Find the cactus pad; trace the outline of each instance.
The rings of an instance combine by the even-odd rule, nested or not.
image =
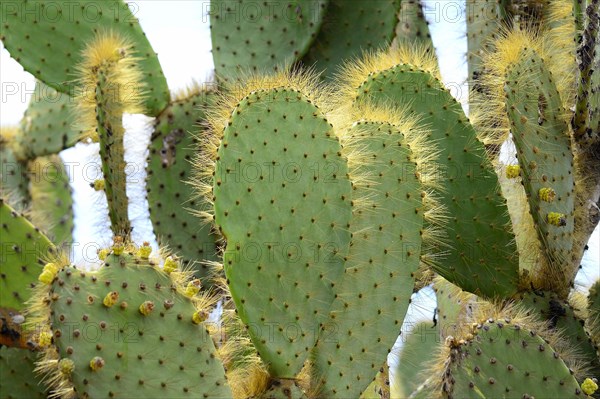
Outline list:
[[[73,116],[72,112],[73,100],[68,94],[58,92],[52,88],[38,81],[29,105],[21,122],[20,127],[23,133],[19,136],[21,145],[29,159],[56,153],[73,145],[82,137],[82,133],[73,126]]]
[[[199,134],[200,125],[205,119],[204,109],[214,96],[208,92],[200,92],[186,98],[173,102],[160,114],[156,120],[151,142],[147,170],[147,196],[150,207],[150,214],[154,229],[161,244],[168,245],[172,251],[185,260],[203,260],[216,261],[216,236],[208,225],[202,226],[191,218],[186,208],[195,208],[202,198],[192,198],[192,188],[187,182],[190,178],[190,162],[199,144],[194,135],[202,136],[203,129]],[[197,278],[208,275],[207,266],[195,264]]]
[[[341,147],[329,123],[316,105],[299,91],[283,87],[252,92],[240,101],[234,109],[224,112],[229,116],[218,151],[213,183],[215,221],[228,242],[224,257],[224,266],[231,293],[242,321],[248,326],[250,335],[260,355],[269,366],[273,377],[292,378],[301,369],[321,324],[327,320],[327,312],[333,299],[333,289],[343,268],[343,261],[349,242],[348,226],[351,216],[350,191],[346,161],[341,155]]]
[[[217,74],[225,78],[235,77],[245,72],[272,72],[289,66],[305,54],[317,34],[322,22],[328,0],[287,0],[280,2],[245,2],[237,0],[212,0],[210,4],[212,47],[214,62]]]
[[[40,157],[31,162],[29,167],[30,175],[31,213],[32,222],[46,233],[51,240],[57,245],[64,243],[71,243],[74,225],[73,202],[69,183],[70,179],[62,160],[57,154],[45,157]]]
[[[37,284],[38,275],[42,270],[40,259],[49,256],[54,250],[53,244],[35,227],[26,219],[0,199],[0,216],[1,222],[0,247],[0,256],[2,260],[0,268],[0,307],[9,307],[19,310],[24,307],[24,303],[31,295],[31,288]]]
[[[72,267],[66,267],[56,273],[50,285],[40,290],[39,302],[34,309],[38,314],[47,315],[54,343],[47,350],[46,359],[54,353],[58,363],[48,363],[42,369],[52,375],[66,394],[70,383],[79,397],[108,397],[199,398],[230,398],[231,394],[225,380],[224,369],[216,357],[213,342],[204,324],[193,318],[197,311],[192,299],[182,294],[183,287],[166,273],[153,265],[141,250],[134,256],[126,245],[123,253],[118,256],[114,252],[106,257],[103,265],[96,272],[84,272]],[[60,365],[68,366],[68,374]]]
[[[39,375],[34,372],[37,354],[26,349],[22,349],[5,347],[0,347],[0,397],[8,399],[45,399],[49,395]]]
[[[437,173],[441,174],[441,188],[437,193],[451,218],[445,227],[451,249],[441,248],[447,254],[441,264],[433,265],[435,271],[464,290],[488,297],[505,296],[516,291],[518,276],[518,261],[505,200],[499,191],[498,179],[481,143],[459,104],[434,75],[409,64],[400,64],[369,71],[370,66],[395,62],[393,56],[379,54],[356,68],[351,77],[349,92],[354,93],[354,98],[359,101],[391,102],[400,105],[404,105],[423,118],[423,123],[429,126],[431,132],[428,137],[431,142],[438,144],[441,150],[435,160],[441,167]]]
[[[100,31],[110,31],[120,34],[133,42],[135,54],[139,59],[139,66],[142,71],[149,91],[145,101],[145,111],[150,115],[155,116],[168,104],[169,98],[168,87],[157,57],[129,6],[123,0],[110,0],[106,1],[84,0],[74,3],[67,0],[54,1],[50,4],[37,0],[29,0],[9,3],[2,7],[2,34],[0,38],[12,56],[16,60],[29,72],[46,84],[63,93],[73,93],[76,87],[74,66],[81,62],[83,47]]]
[[[388,46],[393,39],[398,19],[400,0],[372,0],[368,1],[330,0],[327,11],[324,18],[323,25],[315,41],[304,58],[303,63],[308,66],[315,66],[317,71],[326,70],[326,76],[331,76],[342,63],[360,55],[362,51],[379,49]]]
[[[568,259],[573,243],[575,189],[573,171],[573,156],[567,123],[565,119],[560,97],[552,78],[542,59],[535,51],[523,49],[519,61],[507,67],[505,91],[507,111],[520,165],[524,185],[538,234],[547,251],[549,261],[558,266]],[[551,189],[556,193],[552,201],[546,201],[540,194],[546,189]],[[573,278],[568,270],[568,278]]]
[[[448,398],[500,398],[505,397],[526,398],[549,398],[553,397],[568,398],[582,397],[580,387],[561,357],[546,341],[535,332],[508,320],[499,320],[495,321],[491,319],[478,325],[473,331],[474,338],[459,343],[452,341],[448,366],[444,375],[444,384]]]
[[[357,123],[350,130],[350,136],[364,147],[365,154],[369,161],[364,166],[367,176],[378,176],[378,184],[365,187],[355,186],[353,193],[353,203],[359,203],[362,195],[367,195],[372,205],[362,209],[354,209],[351,226],[352,238],[343,276],[334,286],[336,297],[331,309],[331,316],[315,349],[315,367],[320,378],[323,397],[342,398],[358,397],[367,387],[375,377],[379,368],[396,341],[410,302],[415,283],[414,275],[420,263],[424,214],[423,194],[424,188],[416,174],[417,164],[413,153],[404,137],[403,128],[387,123],[366,121]]]
[[[560,299],[557,295],[550,292],[534,291],[520,294],[518,304],[531,315],[540,317],[549,323],[551,329],[562,332],[569,345],[570,350],[577,354],[588,365],[600,371],[595,349],[590,339],[587,335],[584,329],[584,320],[580,319],[575,313],[575,309],[565,302]]]
[[[599,360],[600,358],[600,279],[590,289],[588,299],[588,314],[586,322],[586,329],[595,348]]]
[[[419,43],[432,51],[434,51],[433,43],[431,37],[428,23],[423,12],[423,5],[421,0],[401,0],[400,2],[401,6],[398,15],[399,20],[396,29],[396,36],[394,39],[395,43],[402,42],[406,42],[414,44]]]

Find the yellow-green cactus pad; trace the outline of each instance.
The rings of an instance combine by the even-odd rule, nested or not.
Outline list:
[[[451,346],[446,369],[443,376],[444,397],[451,398],[573,398],[584,397],[579,385],[558,352],[533,330],[529,330],[509,320],[490,320],[477,325],[473,332],[474,338],[459,342],[448,342]]]
[[[343,270],[343,258],[347,253],[350,238],[348,228],[351,216],[351,189],[346,160],[341,154],[341,147],[332,127],[319,108],[304,94],[296,90],[283,87],[255,91],[243,98],[228,115],[217,156],[213,185],[215,221],[227,241],[224,257],[224,266],[230,290],[241,320],[248,326],[248,331],[261,357],[268,364],[273,377],[293,378],[302,367],[314,343],[321,324],[327,321],[329,308],[334,296],[333,288]]]
[[[523,48],[518,60],[507,67],[505,76],[506,82],[504,86],[506,110],[517,151],[516,155],[521,166],[521,175],[538,235],[547,250],[548,261],[560,268],[569,258],[573,243],[575,190],[573,170],[574,162],[568,125],[562,103],[553,78],[544,61],[535,50]],[[554,199],[550,201],[545,200],[544,191],[554,191]],[[574,271],[563,271],[569,275]]]
[[[118,397],[177,398],[231,398],[231,392],[225,381],[224,369],[216,354],[213,342],[204,323],[193,318],[197,311],[192,298],[185,296],[176,280],[146,259],[135,255],[126,247],[121,255],[109,254],[98,271],[87,272],[68,266],[56,272],[49,286],[40,289],[38,302],[33,310],[38,317],[48,316],[48,324],[41,326],[42,333],[50,334],[54,343],[46,348],[46,357],[59,362],[46,364],[43,369],[68,392],[71,387],[79,397],[100,398]]]
[[[323,397],[334,398],[359,397],[375,377],[397,339],[415,286],[414,274],[420,264],[424,215],[423,186],[418,177],[415,157],[403,135],[411,132],[403,132],[401,127],[379,122],[357,122],[350,132],[350,136],[364,147],[365,157],[369,159],[364,166],[367,175],[377,177],[377,183],[365,187],[355,186],[352,199],[354,203],[360,203],[360,197],[368,196],[370,204],[366,209],[355,209],[350,229],[352,233],[351,246],[345,265],[345,273],[334,285],[336,299],[332,305],[330,318],[324,326],[315,350],[314,365]]]
[[[25,218],[0,199],[0,246],[0,254],[2,262],[0,262],[0,307],[7,307],[19,310],[24,307],[24,303],[32,294],[31,289],[38,284],[38,275],[42,272],[43,259],[53,253],[55,249],[51,241]]]
[[[437,193],[450,218],[445,227],[449,248],[440,247],[444,260],[432,265],[437,273],[467,291],[488,297],[508,296],[516,291],[518,276],[518,259],[506,203],[500,192],[497,176],[486,154],[484,146],[477,138],[476,133],[459,104],[434,75],[409,64],[400,64],[390,67],[369,71],[368,66],[389,63],[389,55],[381,54],[382,63],[376,58],[360,67],[352,81],[352,88],[356,101],[370,101],[382,104],[391,103],[408,108],[423,119],[422,123],[430,128],[428,139],[440,147],[439,155],[433,159],[440,168],[436,173],[440,176],[440,188]]]

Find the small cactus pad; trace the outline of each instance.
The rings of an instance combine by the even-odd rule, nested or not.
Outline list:
[[[564,336],[569,345],[570,350],[581,358],[585,362],[587,366],[592,367],[596,372],[600,372],[596,351],[590,339],[587,335],[584,328],[584,321],[577,316],[574,308],[567,303],[561,300],[557,295],[550,292],[537,291],[520,294],[517,304],[533,316],[537,316],[548,322],[551,329],[561,332]]]
[[[367,196],[371,204],[363,209],[354,209],[351,226],[352,238],[349,252],[345,265],[345,273],[333,287],[337,298],[332,305],[330,319],[324,327],[315,351],[315,366],[324,398],[345,398],[358,397],[372,381],[397,339],[410,302],[415,283],[414,275],[420,263],[424,213],[423,197],[424,189],[417,176],[417,166],[413,154],[403,136],[404,132],[394,125],[377,122],[358,122],[350,130],[350,136],[363,146],[368,161],[364,166],[367,176],[378,176],[378,183],[353,189],[353,203],[359,203],[362,196]]]
[[[31,295],[31,288],[38,283],[38,276],[42,270],[41,258],[48,256],[54,251],[54,245],[35,227],[26,219],[0,199],[0,217],[1,223],[0,246],[0,254],[2,261],[0,265],[0,307],[9,307],[19,310],[24,307],[24,303]]]
[[[289,66],[298,60],[304,55],[316,36],[322,22],[328,0],[286,0],[279,2],[246,2],[238,0],[211,0],[210,7],[212,49],[216,73],[223,78],[236,77],[245,72],[273,72]]]
[[[392,385],[395,397],[402,398],[407,398],[423,384],[429,376],[426,373],[428,362],[437,355],[442,341],[440,334],[440,325],[433,325],[431,321],[427,321],[413,324],[409,326],[410,329],[401,335],[402,343],[399,354],[397,356],[397,364]]]
[[[24,156],[19,149],[18,144],[18,135],[22,134],[18,129],[2,127],[0,130],[0,197],[18,209],[25,208],[29,200],[28,188],[29,180],[27,173],[27,168],[25,164],[21,159]]]
[[[215,221],[228,242],[224,257],[224,266],[231,293],[242,321],[248,326],[250,335],[261,357],[269,366],[272,377],[292,378],[299,372],[313,345],[321,323],[325,322],[333,296],[333,289],[343,269],[343,258],[347,253],[350,238],[348,228],[351,216],[351,188],[345,159],[341,154],[341,147],[330,124],[316,105],[299,91],[283,87],[252,92],[240,101],[227,115],[231,115],[226,125],[218,152],[213,182]]]
[[[105,1],[83,0],[76,3],[66,0],[53,1],[50,5],[40,1],[25,0],[6,4],[2,9],[2,33],[0,38],[12,56],[29,72],[46,84],[63,93],[71,93],[76,89],[75,68],[81,61],[83,47],[100,31],[110,31],[118,33],[132,41],[134,45],[135,56],[139,58],[139,66],[143,73],[148,91],[145,101],[145,111],[150,115],[155,116],[168,104],[169,98],[168,87],[157,57],[129,6],[123,0],[109,0]]]
[[[147,196],[150,208],[150,214],[154,229],[161,244],[166,245],[180,257],[187,261],[200,260],[216,261],[216,235],[211,232],[211,226],[198,224],[190,215],[186,208],[195,208],[203,198],[193,198],[192,188],[187,182],[190,178],[190,162],[197,148],[200,137],[205,130],[199,126],[205,120],[204,107],[213,100],[214,94],[202,91],[172,103],[157,117],[151,142],[147,170]],[[207,265],[194,264],[197,278],[208,275]]]
[[[68,266],[57,272],[50,285],[40,292],[40,300],[35,309],[39,313],[48,315],[53,342],[46,353],[58,352],[58,365],[49,364],[43,368],[64,386],[71,384],[79,397],[100,398],[118,397],[179,398],[232,398],[226,382],[223,367],[216,357],[214,344],[204,324],[193,316],[198,312],[191,297],[184,296],[180,285],[148,260],[132,254],[126,245],[121,255],[111,254],[106,257],[103,265],[96,272],[84,272]],[[66,372],[60,368],[61,363],[68,367]],[[66,378],[56,377],[61,374]]]
[[[73,100],[68,94],[58,92],[52,88],[38,81],[28,107],[20,124],[20,128],[24,134],[19,135],[21,145],[29,159],[50,154],[56,154],[62,150],[72,146],[82,137],[82,133],[73,126],[73,116],[72,112]]]
[[[8,399],[43,399],[47,398],[48,394],[46,387],[39,375],[34,372],[37,357],[36,353],[26,349],[3,347],[0,347],[0,397]]]
[[[470,313],[477,297],[463,291],[458,287],[444,279],[438,276],[434,281],[433,288],[435,292],[437,305],[436,310],[436,319],[439,326],[440,336],[444,339],[448,336],[455,336],[462,325],[461,321]]]
[[[73,202],[70,186],[70,179],[66,169],[61,159],[57,154],[44,157],[39,157],[29,164],[30,178],[31,212],[32,222],[46,233],[51,240],[57,245],[64,243],[71,243],[74,225]]]
[[[558,353],[541,337],[535,332],[508,320],[490,320],[477,325],[473,330],[473,338],[465,341],[457,342],[448,342],[451,346],[448,365],[444,374],[445,397],[450,398],[572,398],[584,397],[578,383]]]
[[[520,163],[523,182],[532,214],[540,239],[547,250],[549,261],[558,266],[568,259],[573,243],[575,189],[573,171],[574,162],[567,122],[565,119],[560,97],[552,77],[542,58],[533,49],[523,49],[518,60],[507,67],[504,84],[506,109],[510,123],[510,127],[517,150],[516,155]],[[550,188],[555,194],[550,201],[542,194]],[[567,273],[566,278],[572,278],[571,271],[562,271]]]
[[[379,49],[388,46],[393,38],[398,19],[400,0],[374,0],[366,1],[344,0],[329,0],[328,8],[324,18],[323,25],[315,41],[304,58],[303,63],[307,66],[315,66],[318,72],[325,70],[326,75],[331,77],[338,67],[344,62],[360,55],[362,51]]]
[[[383,103],[390,102],[408,107],[412,111],[423,118],[423,123],[430,128],[429,140],[440,147],[439,155],[434,159],[441,168],[435,173],[441,174],[441,189],[436,192],[451,218],[445,227],[450,248],[440,248],[445,255],[442,262],[433,265],[435,271],[464,290],[488,297],[506,296],[516,291],[518,276],[518,259],[505,200],[499,191],[498,179],[481,143],[459,104],[434,75],[408,64],[400,64],[380,70],[367,71],[369,64],[378,65],[378,59],[365,62],[366,68],[359,69],[361,84],[356,76],[352,82],[356,100]],[[388,55],[383,53],[377,56],[385,60]]]

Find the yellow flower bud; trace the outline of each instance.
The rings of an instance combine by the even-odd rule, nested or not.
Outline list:
[[[595,393],[598,388],[598,387],[597,383],[593,380],[589,378],[586,378],[582,384],[581,387],[583,391],[586,395],[591,395]]]
[[[103,300],[103,302],[104,306],[108,307],[112,307],[117,301],[119,297],[119,293],[115,291],[112,291],[107,294]]]
[[[209,315],[208,312],[204,311],[197,311],[193,314],[192,319],[193,323],[195,324],[199,324],[203,322],[207,319]]]
[[[199,279],[195,279],[191,281],[190,281],[187,286],[185,290],[185,295],[189,297],[193,297],[195,295],[200,291],[201,287],[201,282]]]
[[[168,256],[165,260],[164,262],[163,269],[165,272],[169,274],[177,270],[179,265],[177,260],[172,257],[173,256]]]
[[[147,316],[153,311],[154,307],[154,303],[151,301],[144,301],[139,307],[139,311],[142,315]]]
[[[101,369],[105,364],[105,362],[103,358],[96,356],[90,362],[90,367],[93,371],[97,371]]]
[[[510,179],[516,178],[519,177],[520,170],[520,166],[518,165],[508,165],[506,168],[506,177]]]

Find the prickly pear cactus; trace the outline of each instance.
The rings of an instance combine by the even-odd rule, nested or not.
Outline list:
[[[1,127],[0,132],[0,197],[19,210],[25,209],[29,201],[28,186],[29,181],[26,164],[23,160],[24,156],[22,148],[18,144],[20,132],[17,128],[9,127]]]
[[[582,396],[582,391],[560,354],[534,329],[530,329],[515,320],[507,319],[489,319],[474,326],[469,337],[463,340],[450,342],[448,361],[443,378],[444,396],[448,398],[473,398],[520,397],[549,397],[576,398]]]
[[[196,279],[188,281],[177,269],[168,274],[147,258],[151,247],[143,246],[137,249],[118,240],[96,272],[88,272],[69,266],[55,265],[55,269],[47,267],[50,273],[44,280],[45,285],[38,288],[33,312],[41,327],[39,343],[45,350],[45,360],[40,364],[58,394],[88,397],[189,397],[224,398],[231,397],[222,366],[216,357],[213,342],[204,323],[209,311],[207,298],[197,293],[200,289]]]
[[[211,121],[216,147],[212,156],[213,166],[200,166],[209,168],[208,193],[214,203],[214,220],[227,242],[223,260],[230,291],[241,319],[248,327],[252,341],[274,377],[294,378],[307,358],[321,323],[326,322],[328,310],[334,296],[332,289],[343,270],[343,257],[347,254],[349,239],[348,227],[351,215],[351,190],[346,159],[342,156],[340,144],[330,123],[323,112],[322,97],[311,97],[320,94],[313,78],[282,74],[265,80],[244,82],[245,94],[235,97],[236,93],[230,93],[230,99],[221,103],[218,115]]]

